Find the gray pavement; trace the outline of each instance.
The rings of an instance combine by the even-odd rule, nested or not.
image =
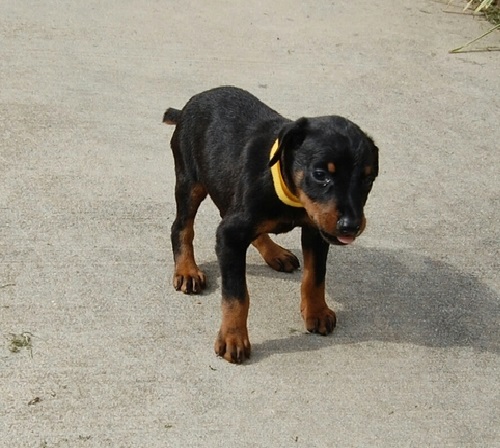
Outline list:
[[[499,53],[447,53],[490,28],[488,22],[443,12],[446,3],[427,0],[332,2],[196,1],[0,1],[0,336],[0,447],[500,447],[499,274],[500,216],[499,141]],[[213,355],[212,346],[219,323],[220,281],[214,250],[214,234],[219,217],[215,207],[207,201],[197,217],[196,255],[211,284],[203,296],[189,297],[173,291],[169,228],[174,216],[172,156],[167,144],[172,131],[160,123],[166,106],[182,107],[192,94],[225,83],[250,90],[286,116],[337,114],[348,116],[374,137],[381,150],[381,172],[367,206],[368,228],[354,246],[332,249],[328,265],[328,300],[339,314],[338,328],[327,338],[305,334],[298,309],[300,274],[278,274],[268,270],[252,247],[248,254],[248,279],[251,301],[249,326],[254,356],[245,366],[231,365]],[[298,231],[276,238],[300,256]],[[478,45],[499,45],[498,32]],[[19,336],[18,353],[13,353],[13,334]]]

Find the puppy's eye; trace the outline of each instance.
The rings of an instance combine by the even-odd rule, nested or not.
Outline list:
[[[326,186],[331,180],[331,179],[325,171],[321,169],[316,169],[312,172],[312,176],[315,181]]]

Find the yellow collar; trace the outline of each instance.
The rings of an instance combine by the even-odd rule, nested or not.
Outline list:
[[[300,201],[298,197],[293,194],[288,188],[285,183],[281,171],[280,162],[279,159],[276,163],[271,166],[271,171],[275,190],[280,200],[285,204],[293,207],[302,208],[303,206]],[[277,138],[270,152],[270,159],[272,159],[277,150],[280,145]]]

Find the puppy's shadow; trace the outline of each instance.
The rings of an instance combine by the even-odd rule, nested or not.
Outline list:
[[[328,337],[295,333],[286,338],[269,340],[253,345],[253,362],[276,353],[290,353],[320,349],[326,346],[340,344],[353,344],[365,341],[376,341],[412,344],[431,347],[467,347],[483,352],[500,353],[500,298],[498,293],[472,275],[461,272],[449,264],[402,250],[395,251],[355,246],[344,248],[331,248],[327,269],[327,300],[332,306],[332,300],[341,305],[336,308],[338,323],[334,333]],[[250,264],[246,270],[250,276],[276,277],[282,276],[300,284],[301,275],[276,273],[264,265]],[[204,265],[213,280],[219,276],[217,263]],[[290,302],[290,307],[297,307],[297,298],[283,297]]]
[[[499,294],[472,275],[458,271],[455,267],[441,261],[403,251],[386,251],[356,247],[351,251],[339,252],[336,266],[329,269],[332,280],[329,290],[331,296],[346,304],[346,311],[340,315],[344,321],[343,330],[339,335],[339,341],[346,342],[365,340],[375,340],[391,342],[400,342],[433,347],[470,347],[480,351],[499,353]]]

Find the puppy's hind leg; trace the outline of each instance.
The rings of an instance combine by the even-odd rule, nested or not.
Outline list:
[[[273,269],[280,272],[292,272],[300,267],[299,261],[293,253],[272,241],[268,234],[261,234],[251,243],[259,252],[268,265]]]
[[[173,282],[174,288],[188,294],[195,294],[200,293],[202,289],[206,287],[206,276],[198,267],[195,261],[193,244],[194,234],[194,220],[199,206],[207,195],[207,191],[201,184],[186,178],[183,172],[176,180],[175,196],[176,202],[176,217],[172,225],[171,232],[171,239],[175,265],[175,270],[173,278]]]

